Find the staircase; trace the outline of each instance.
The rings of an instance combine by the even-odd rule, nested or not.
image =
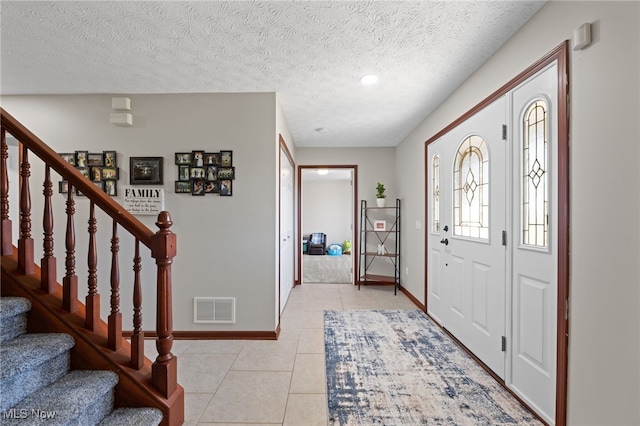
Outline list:
[[[0,318],[0,424],[45,425],[146,425],[177,426],[184,423],[184,390],[177,382],[177,357],[172,354],[172,264],[177,252],[177,237],[170,229],[173,223],[168,211],[159,212],[156,232],[151,230],[69,164],[49,146],[0,107],[0,223],[1,295]],[[155,316],[155,330],[143,331],[143,280],[155,280],[154,306],[146,306],[144,316]],[[82,206],[87,208],[81,215],[88,215],[88,247],[76,247],[76,214]],[[69,183],[65,209],[53,202],[53,173]],[[126,234],[129,253],[134,252],[129,271],[121,276],[120,233]],[[155,339],[157,355],[154,361],[145,357],[144,342],[151,338]],[[77,274],[76,260],[77,255],[87,256],[86,282]],[[120,303],[121,296],[133,301],[133,315],[123,314]],[[101,290],[109,293],[109,312],[101,312]],[[98,227],[104,226],[105,214],[112,238],[97,233]],[[152,272],[142,270],[143,257],[156,262]],[[55,232],[54,223],[67,223],[64,233]],[[7,136],[11,136],[16,149],[10,157]],[[31,190],[34,182],[43,186],[42,196]],[[87,201],[76,205],[75,192],[82,193]],[[56,259],[56,248],[63,246],[65,259]],[[98,258],[111,264],[101,272],[98,268]],[[8,165],[10,160],[20,164],[10,174]],[[110,259],[97,249],[110,247]],[[17,190],[17,197],[10,197],[12,187]],[[37,264],[37,249],[43,256]]]
[[[119,408],[114,410],[114,388],[118,381],[118,375],[108,370],[70,370],[70,349],[76,344],[70,335],[63,333],[27,333],[27,315],[32,305],[27,299],[16,297],[2,297],[0,301],[0,423],[4,425],[18,424],[23,425],[145,425],[152,426],[159,425],[163,418],[161,410],[153,408]]]

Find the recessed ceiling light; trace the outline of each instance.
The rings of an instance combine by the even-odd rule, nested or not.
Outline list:
[[[327,175],[329,172],[329,170],[327,169],[317,169],[316,173],[319,175]]]
[[[370,74],[369,75],[365,75],[360,78],[360,82],[364,85],[372,85],[378,82],[378,78],[376,75]]]

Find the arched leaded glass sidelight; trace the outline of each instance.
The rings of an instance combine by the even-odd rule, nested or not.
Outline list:
[[[466,138],[460,145],[457,152],[454,165],[454,227],[453,231],[455,235],[483,239],[488,239],[489,233],[489,158],[485,141],[480,136],[474,135]]]
[[[433,219],[432,224],[432,228],[433,232],[440,232],[440,188],[439,184],[440,178],[440,158],[438,154],[433,157],[432,170],[432,215]]]
[[[540,247],[548,247],[548,110],[546,102],[539,100],[529,105],[523,118],[522,159],[522,168],[523,172],[522,181],[522,244]]]

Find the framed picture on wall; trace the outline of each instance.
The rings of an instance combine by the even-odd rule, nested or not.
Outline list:
[[[218,168],[218,179],[228,179],[232,180],[235,179],[235,168],[233,167],[222,167]]]
[[[163,157],[130,157],[130,185],[163,185]]]
[[[220,180],[219,193],[220,196],[232,196],[232,181],[230,180]]]
[[[75,151],[75,166],[79,168],[82,167],[87,167],[88,163],[88,151]]]
[[[103,157],[103,153],[88,153],[87,161],[87,165],[90,166],[103,166],[104,159]]]
[[[220,165],[224,167],[230,167],[234,164],[233,163],[232,159],[233,155],[231,150],[221,150],[220,153],[221,158]]]
[[[193,196],[204,196],[205,194],[205,180],[203,179],[193,179],[191,183],[192,183],[192,192],[191,192]]]
[[[60,153],[59,155],[68,163],[75,166],[75,153]]]
[[[190,165],[192,160],[192,156],[191,158],[192,153],[190,152],[184,152],[180,153],[175,153],[175,164],[178,165]]]
[[[113,168],[117,167],[116,151],[103,151],[103,166],[107,167],[111,167]]]
[[[190,166],[188,165],[179,165],[178,168],[178,180],[181,181],[188,181],[190,178]]]
[[[190,180],[185,180],[187,181],[175,181],[175,193],[191,193],[192,189],[192,184]]]

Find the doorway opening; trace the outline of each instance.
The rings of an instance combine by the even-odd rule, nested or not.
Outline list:
[[[354,231],[357,226],[357,165],[306,165],[298,167],[298,233],[300,240],[297,246],[298,255],[297,284],[327,283],[336,284],[354,284],[354,273],[357,269],[357,250]]]

